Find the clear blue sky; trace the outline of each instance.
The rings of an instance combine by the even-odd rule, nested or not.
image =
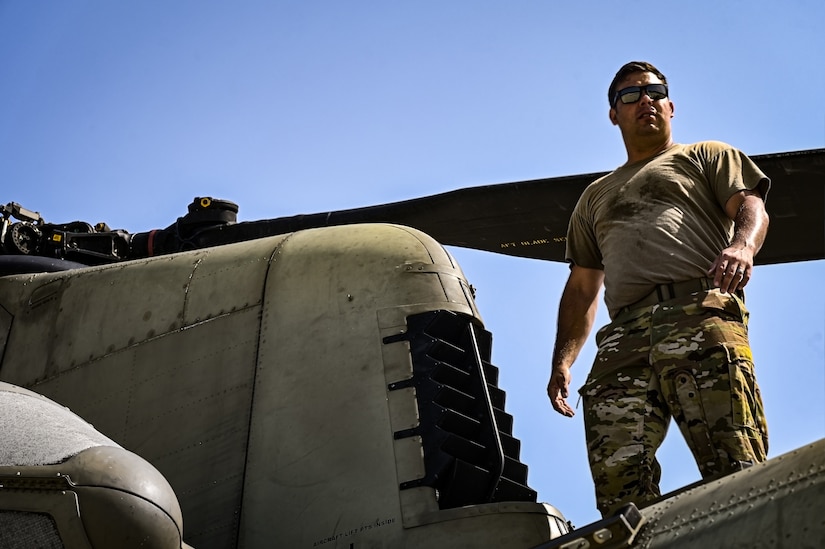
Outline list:
[[[464,0],[399,2],[145,0],[140,2],[0,0],[0,203],[18,202],[53,222],[83,220],[137,232],[169,226],[196,196],[215,196],[239,203],[241,221],[378,204],[478,185],[609,170],[625,162],[620,135],[607,119],[606,88],[619,65],[636,58],[651,61],[667,74],[675,107],[674,138],[681,143],[716,138],[755,154],[825,147],[825,4],[819,0],[646,3]],[[498,366],[532,486],[579,527],[597,518],[583,440],[581,414],[570,420],[553,413],[545,394],[558,300],[568,271],[565,266],[451,248],[477,292],[486,326],[494,333],[493,360]],[[771,456],[825,436],[825,266],[819,261],[757,268],[748,290],[752,341],[771,430]],[[669,491],[700,477],[675,427],[659,455],[664,467],[663,488]],[[574,386],[582,383],[595,351],[591,343],[574,367]]]

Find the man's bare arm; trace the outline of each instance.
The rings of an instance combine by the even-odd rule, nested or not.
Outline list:
[[[547,390],[554,410],[571,418],[575,413],[566,400],[569,394],[569,386],[571,378],[570,369],[583,346],[592,328],[598,306],[598,296],[605,276],[602,270],[579,267],[574,265],[564,289],[559,306],[556,340],[552,360],[552,371]]]
[[[713,277],[715,285],[725,292],[732,292],[745,287],[751,277],[754,261],[754,257],[761,248],[767,234],[769,219],[761,194],[757,191],[740,191],[732,196],[727,202],[725,208],[727,214],[734,222],[734,235],[730,246],[722,250],[708,271],[708,276]]]

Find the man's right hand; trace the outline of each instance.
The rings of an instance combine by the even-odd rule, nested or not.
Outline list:
[[[570,367],[575,361],[591,330],[597,311],[599,294],[604,281],[604,271],[572,265],[571,270],[560,301],[556,337],[551,362],[553,366],[547,392],[554,409],[563,416],[572,417],[575,413],[565,400],[568,396],[568,388],[571,380]]]
[[[574,417],[574,412],[567,402],[568,392],[571,376],[569,367],[565,366],[558,366],[553,368],[547,388],[547,392],[553,407],[557,412],[565,416],[570,417]]]

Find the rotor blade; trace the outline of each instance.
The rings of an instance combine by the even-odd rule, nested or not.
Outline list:
[[[542,260],[564,261],[565,245],[568,220],[579,197],[586,186],[605,173],[586,174],[467,188],[421,198],[375,206],[236,224],[205,234],[211,245],[318,227],[369,222],[386,222],[406,225],[422,230],[443,244]],[[765,264],[825,258],[825,149],[753,156],[754,160],[773,181],[767,204],[771,220],[768,238],[757,258],[757,264]]]
[[[565,239],[569,217],[584,187],[602,174],[581,175],[467,188],[410,200],[361,208],[240,223],[224,227],[204,234],[212,245],[319,227],[357,223],[384,222],[406,225],[422,230],[443,244],[530,258],[559,261],[564,261]]]
[[[825,258],[825,149],[809,150],[756,156],[752,158],[771,180],[771,188],[765,204],[770,217],[770,224],[765,243],[756,258],[756,264],[772,264]]]

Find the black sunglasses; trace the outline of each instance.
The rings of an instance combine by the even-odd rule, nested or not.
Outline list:
[[[617,91],[614,95],[612,103],[614,107],[619,99],[624,104],[630,104],[639,101],[643,93],[647,95],[653,100],[659,100],[668,97],[668,89],[666,85],[657,83],[643,86],[631,86]]]

